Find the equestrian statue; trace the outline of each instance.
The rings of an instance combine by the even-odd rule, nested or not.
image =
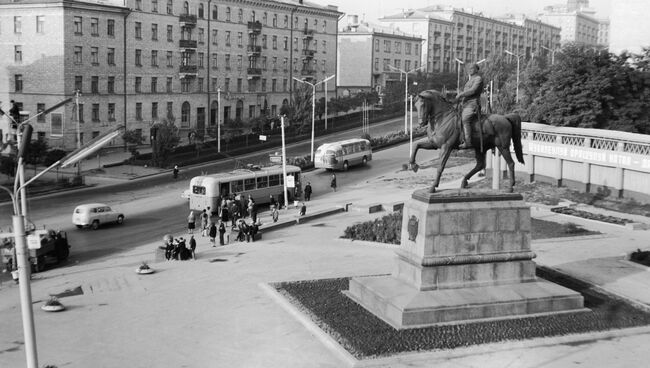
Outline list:
[[[476,162],[476,166],[464,176],[460,188],[467,188],[469,178],[486,167],[486,152],[491,149],[497,148],[507,163],[509,174],[509,186],[508,191],[512,193],[515,182],[514,163],[510,153],[510,141],[512,140],[516,157],[520,163],[524,164],[521,140],[521,118],[518,114],[480,116],[480,95],[483,89],[483,82],[481,77],[478,73],[479,67],[475,64],[470,67],[470,77],[463,90],[457,94],[456,99],[462,105],[462,111],[455,102],[448,99],[440,92],[435,90],[427,90],[420,93],[415,100],[415,104],[420,120],[420,126],[427,126],[427,139],[417,142],[410,158],[409,167],[416,173],[419,167],[415,160],[417,153],[419,149],[441,149],[440,163],[435,180],[430,190],[432,194],[438,186],[447,161],[453,149],[474,149]]]

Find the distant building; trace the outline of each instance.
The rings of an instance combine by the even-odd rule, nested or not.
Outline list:
[[[381,94],[388,84],[399,82],[403,83],[404,74],[395,69],[400,69],[405,72],[422,67],[421,60],[422,37],[417,36],[398,31],[389,27],[359,21],[357,15],[350,15],[341,24],[338,35],[338,42],[337,85],[339,93],[344,95],[355,94],[361,91],[374,90]]]
[[[650,10],[650,3],[646,0],[626,0],[624,4],[618,5],[612,5],[610,17],[610,51],[618,54],[624,50],[635,53],[641,53],[643,47],[650,47],[650,22],[647,18],[647,15]]]
[[[608,25],[603,23],[595,17],[595,10],[590,8],[588,0],[568,0],[566,5],[556,5],[545,7],[543,13],[539,14],[539,18],[544,22],[555,26],[561,28],[561,40],[562,44],[571,43],[593,46],[608,46],[603,42],[607,37],[607,33],[606,29]]]
[[[466,65],[477,62],[494,54],[504,54],[506,50],[516,54],[529,56],[540,51],[542,46],[553,49],[560,46],[560,28],[529,18],[509,16],[501,19],[489,18],[477,13],[447,6],[431,6],[424,8],[404,11],[400,13],[383,17],[380,21],[406,32],[423,36],[426,46],[423,50],[423,63],[426,63],[428,72],[455,72],[458,64],[455,59],[463,61]]]
[[[322,6],[300,0],[215,0],[211,1],[189,0],[21,0],[0,0],[0,35],[3,45],[0,49],[0,106],[6,110],[11,99],[16,100],[30,116],[74,95],[75,90],[80,90],[79,129],[82,143],[118,124],[126,124],[127,129],[140,131],[148,143],[150,126],[162,118],[173,118],[184,139],[191,132],[214,134],[218,120],[222,123],[228,119],[249,119],[264,115],[277,115],[282,105],[288,104],[297,79],[320,80],[336,71],[337,23],[341,14],[334,6]],[[77,112],[73,103],[34,120],[35,138],[47,139],[51,147],[74,148],[77,142]],[[333,81],[328,87],[334,92],[336,87]],[[5,117],[0,117],[0,124],[7,124]]]
[[[610,20],[607,18],[602,18],[598,20],[599,22],[598,32],[597,45],[605,47],[609,47],[610,43],[609,41],[610,29]]]

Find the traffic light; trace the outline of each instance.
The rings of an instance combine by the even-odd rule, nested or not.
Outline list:
[[[18,151],[18,158],[25,157],[27,153],[30,144],[33,131],[33,127],[29,124],[24,124],[22,127],[22,133],[20,145]]]

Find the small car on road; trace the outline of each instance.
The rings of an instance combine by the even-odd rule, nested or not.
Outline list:
[[[91,203],[89,204],[83,204],[76,207],[72,216],[72,222],[78,228],[90,227],[94,230],[98,229],[101,224],[112,223],[122,224],[125,218],[124,214],[113,210],[110,206],[102,203]]]

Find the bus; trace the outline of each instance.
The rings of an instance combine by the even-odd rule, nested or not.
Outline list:
[[[277,165],[262,168],[240,169],[229,172],[195,177],[191,179],[189,189],[189,204],[190,210],[201,211],[208,208],[215,209],[217,205],[217,199],[226,197],[232,194],[246,196],[251,195],[256,204],[270,203],[270,194],[277,200],[282,199],[284,180],[282,165]],[[287,188],[288,200],[292,201],[300,196],[301,190],[301,170],[298,166],[286,165],[287,176],[292,176],[294,188]],[[292,184],[288,181],[288,185]]]
[[[372,159],[372,150],[369,140],[360,138],[356,139],[350,139],[321,145],[316,151],[314,157],[315,168],[324,168],[330,170],[334,169],[347,171],[350,166],[360,164],[364,165]]]

